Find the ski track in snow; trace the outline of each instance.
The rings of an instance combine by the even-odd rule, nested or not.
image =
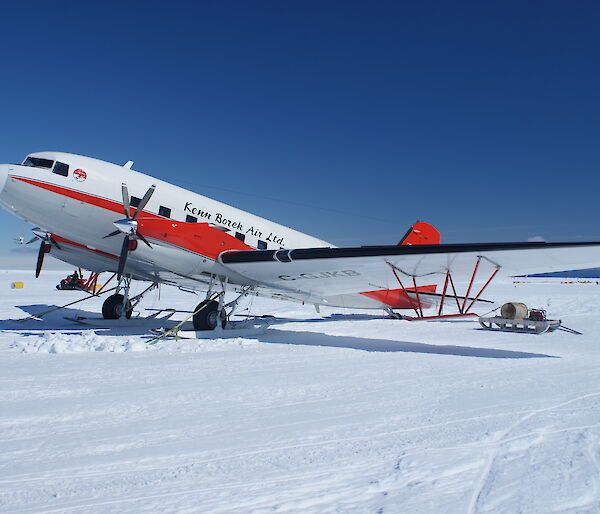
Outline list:
[[[35,282],[31,272],[0,271],[0,500],[1,512],[370,512],[375,513],[600,512],[600,285],[566,284],[546,279],[527,284],[494,283],[486,296],[499,301],[519,301],[542,308],[584,334],[580,337],[560,332],[540,336],[486,332],[473,322],[415,323],[384,319],[380,313],[323,308],[320,316],[310,307],[258,299],[247,305],[255,314],[273,314],[281,318],[264,334],[248,338],[159,342],[149,347],[143,328],[96,330],[67,321],[62,316],[98,313],[102,299],[92,299],[76,309],[49,314],[44,321],[15,321],[81,297],[81,293],[54,291],[61,273],[49,271]],[[188,309],[198,301],[194,296],[163,287],[160,298],[149,296],[142,306]],[[13,279],[25,281],[24,290],[10,290]]]

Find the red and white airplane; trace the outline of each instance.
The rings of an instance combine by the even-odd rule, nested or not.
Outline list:
[[[108,319],[131,315],[133,301],[139,301],[142,295],[129,299],[129,287],[132,279],[172,285],[194,290],[207,291],[206,299],[196,308],[193,320],[196,329],[213,329],[228,314],[222,300],[224,290],[237,292],[242,296],[251,294],[318,305],[372,309],[413,309],[434,304],[441,294],[435,292],[436,282],[442,282],[449,271],[468,274],[476,259],[484,259],[504,273],[515,274],[594,267],[600,263],[600,242],[441,244],[438,231],[423,222],[414,225],[398,245],[338,248],[327,242],[133,170],[131,160],[122,166],[82,156],[59,152],[36,152],[26,157],[22,164],[0,164],[0,206],[37,227],[34,232],[41,241],[36,272],[39,276],[45,252],[77,267],[96,272],[119,272],[118,290],[103,303],[103,316]],[[426,277],[430,284],[416,289],[415,277]]]

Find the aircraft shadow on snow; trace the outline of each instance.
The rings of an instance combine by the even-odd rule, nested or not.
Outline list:
[[[246,337],[268,344],[289,344],[303,346],[315,346],[352,349],[371,352],[401,352],[501,359],[554,358],[559,357],[546,354],[489,348],[449,345],[438,345],[415,342],[333,335],[314,332],[302,332],[273,328],[262,334]],[[91,330],[107,336],[140,335],[148,335],[148,326],[142,322],[126,327],[105,328],[81,325],[64,318],[80,316],[97,317],[98,313],[66,308],[46,316],[41,320],[0,320],[0,330],[17,330],[24,335],[42,335],[31,330],[42,331],[57,330],[81,333]],[[334,315],[321,318],[304,319],[276,318],[273,324],[296,322],[326,322],[340,320],[359,320],[382,319],[382,316],[354,314],[350,315]],[[55,307],[47,304],[21,305],[19,308],[33,316]],[[184,330],[193,330],[191,322],[187,322],[180,328]],[[178,322],[169,320],[164,325],[168,328],[173,326]]]
[[[63,308],[57,311],[47,314],[41,319],[28,318],[0,320],[0,330],[16,330],[25,335],[40,335],[40,332],[23,332],[27,330],[44,331],[56,330],[81,333],[91,330],[96,331],[102,335],[114,336],[137,335],[149,335],[149,324],[142,321],[138,322],[133,318],[129,326],[121,326],[108,328],[99,326],[84,325],[65,318],[74,318],[81,316],[92,318],[97,318],[101,315],[97,312],[86,311],[78,309]],[[19,305],[18,308],[34,317],[58,306],[49,304],[34,304],[30,305]],[[178,320],[166,320],[161,323],[157,319],[152,328],[160,326],[170,328],[177,324]],[[180,330],[194,330],[191,321],[185,323]]]
[[[321,323],[325,322],[344,321],[363,321],[379,319],[379,320],[388,318],[388,316],[371,314],[332,314],[327,316],[315,318],[295,318],[275,317],[273,320],[273,324],[289,323],[313,323],[317,322]]]
[[[560,358],[552,355],[499,349],[449,345],[439,345],[405,341],[400,341],[384,339],[376,339],[348,336],[337,336],[318,333],[290,331],[275,329],[255,337],[258,341],[267,343],[290,344],[305,346],[319,346],[354,349],[372,352],[400,352],[434,354],[486,358],[509,359],[542,358]]]

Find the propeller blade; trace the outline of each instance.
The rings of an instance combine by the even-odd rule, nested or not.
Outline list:
[[[38,237],[36,236],[34,237],[25,243],[25,245],[28,245],[36,241],[37,239],[38,241]]]
[[[130,240],[127,234],[124,238],[118,264],[118,278],[121,278],[125,269],[125,267],[129,250],[129,242]]]
[[[137,218],[138,214],[142,212],[148,202],[155,191],[156,185],[152,184],[148,189],[137,207],[132,219],[134,220]]]
[[[128,191],[127,185],[123,182],[121,187],[122,191],[122,195],[124,211],[126,218],[130,219],[130,197]]]
[[[151,245],[141,233],[137,232],[136,234],[138,238],[144,242],[149,248],[153,248],[152,247]]]
[[[103,238],[107,238],[112,237],[121,233],[121,231],[120,230],[116,230],[104,236],[103,237]]]
[[[37,260],[36,264],[35,277],[38,278],[41,272],[42,267],[45,253],[46,253],[45,247],[46,243],[43,241],[41,241],[38,253]]]

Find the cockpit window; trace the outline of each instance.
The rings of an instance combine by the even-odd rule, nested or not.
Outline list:
[[[46,159],[34,157],[27,157],[23,163],[24,166],[38,167],[51,169],[54,165],[54,161]]]
[[[56,162],[53,169],[53,173],[67,177],[68,175],[69,166],[67,164],[56,161]]]

